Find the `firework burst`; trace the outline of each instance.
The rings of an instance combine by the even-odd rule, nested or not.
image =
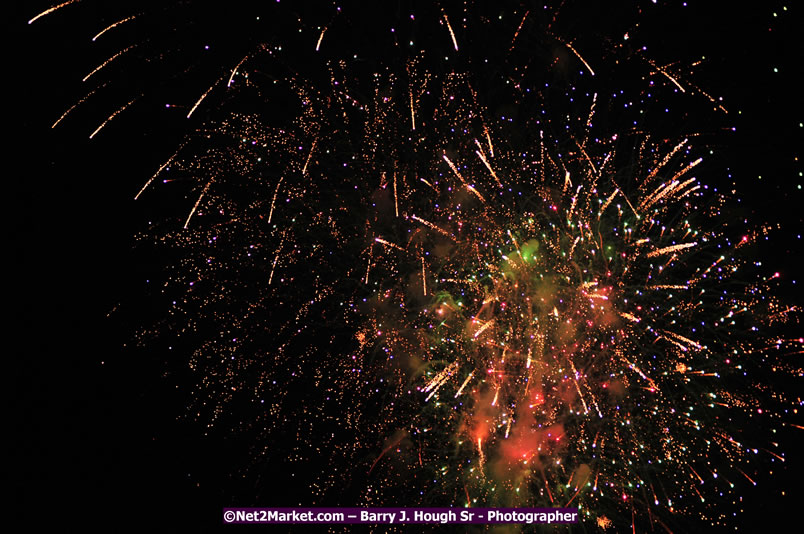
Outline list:
[[[707,136],[674,125],[650,124],[667,99],[687,98],[721,118],[727,108],[684,77],[693,69],[656,61],[633,43],[633,26],[594,48],[588,40],[567,38],[558,7],[538,14],[518,5],[495,16],[473,4],[462,12],[431,8],[396,19],[351,15],[348,8],[303,14],[277,9],[270,44],[249,34],[218,56],[205,85],[175,106],[195,127],[176,151],[137,190],[137,199],[161,195],[180,199],[138,241],[166,256],[169,269],[158,282],[169,313],[156,325],[138,334],[144,344],[169,332],[177,351],[190,355],[168,364],[191,385],[188,414],[213,428],[235,429],[254,438],[253,457],[289,472],[316,458],[327,469],[305,475],[310,487],[306,505],[575,506],[602,529],[669,522],[675,514],[698,515],[719,524],[724,515],[711,504],[761,470],[740,427],[766,408],[769,392],[745,379],[747,369],[761,366],[773,355],[797,351],[800,341],[763,334],[795,312],[772,295],[777,275],[762,272],[743,252],[772,227],[751,228],[728,213],[734,200],[699,177],[707,170]],[[162,39],[123,44],[83,79],[98,84],[79,104],[110,84],[102,76],[134,57],[163,64]],[[389,57],[342,52],[357,27],[391,42]],[[154,16],[148,9],[122,13],[94,35],[101,39]],[[153,87],[142,84],[89,137],[137,106]],[[180,66],[170,78],[198,80],[173,41]],[[422,27],[434,36],[426,51],[406,37]],[[275,12],[241,10],[249,28]],[[776,445],[762,445],[770,461],[784,460]],[[163,9],[191,15],[191,4]],[[71,6],[69,1],[31,19]],[[306,47],[293,58],[288,46]],[[198,16],[210,30],[213,18]]]

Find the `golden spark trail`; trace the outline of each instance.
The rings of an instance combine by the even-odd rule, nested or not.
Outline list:
[[[668,334],[678,339],[699,350],[703,348],[701,345],[694,341],[679,334],[672,332],[664,330],[663,333]]]
[[[270,210],[269,212],[268,223],[271,223],[273,213],[277,196],[282,182],[284,178],[285,177],[280,177],[280,179],[275,190],[271,204]]]
[[[275,258],[273,262],[271,271],[269,276],[268,285],[271,285],[274,272],[279,256],[279,251],[277,251]]]
[[[412,215],[411,218],[425,225],[454,240],[454,237],[450,233],[446,231],[434,224],[422,219],[415,215]]]
[[[398,219],[399,215],[398,203],[397,188],[397,178],[396,171],[394,171],[393,180],[394,195],[395,209],[395,215]]]
[[[221,81],[222,78],[217,79],[201,96],[195,103],[186,117],[188,120],[201,103],[212,90],[217,83]]]
[[[509,52],[513,49],[514,45],[515,42],[523,26],[529,14],[529,10],[528,9],[523,17],[513,37],[511,44],[509,48]]]
[[[55,128],[69,113],[79,105],[83,103],[99,89],[107,86],[108,82],[105,83],[89,92],[89,93],[74,104],[61,115],[59,119],[54,122],[51,126],[51,128]]]
[[[608,198],[604,203],[599,211],[598,216],[599,219],[602,215],[602,214],[611,203],[619,191],[619,189],[615,189],[615,190]]]
[[[576,140],[575,141],[576,145],[581,152],[582,153],[592,169],[594,175],[598,175],[598,171],[596,167],[586,151],[582,145]]]
[[[425,297],[427,294],[426,276],[425,267],[424,257],[422,255],[421,259],[422,267],[422,273],[423,293]]]
[[[489,147],[489,152],[490,157],[494,158],[494,152],[492,143],[490,135],[487,127],[484,123],[484,130],[487,140]]]
[[[647,289],[657,289],[655,290],[662,289],[689,289],[689,285],[656,285],[652,286],[647,286]]]
[[[207,192],[214,180],[210,180],[205,186],[189,214],[187,218],[183,227],[185,229],[188,227],[190,220],[196,211],[201,201]]]
[[[426,403],[454,373],[458,367],[458,362],[453,362],[437,374],[423,390],[425,392],[431,391],[430,395],[425,400]]]
[[[146,189],[153,181],[173,160],[177,156],[179,152],[183,147],[183,144],[171,157],[162,164],[151,178],[149,179],[135,196],[134,199],[137,200]]]
[[[646,182],[654,177],[684,145],[687,143],[688,139],[686,138],[681,142],[668,153],[659,164],[655,169],[653,169],[646,179]]]
[[[138,96],[114,112],[96,128],[96,130],[92,132],[89,137],[91,139],[109,122],[139,98]]]
[[[638,323],[642,320],[637,317],[629,313],[625,312],[621,312],[620,315],[630,321],[636,323]]]
[[[473,377],[474,371],[471,371],[462,384],[456,393],[454,398],[456,398],[461,395],[461,394],[468,383],[471,379]]]
[[[375,237],[375,241],[380,243],[397,249],[404,252],[406,250],[405,249],[394,243],[389,242],[381,238],[377,237],[376,239]]]
[[[681,90],[682,93],[685,93],[686,91],[675,78],[673,78],[670,74],[665,71],[663,67],[660,67],[650,60],[648,61],[655,69],[666,77]]]
[[[690,164],[675,175],[666,186],[661,186],[651,195],[644,200],[640,206],[640,210],[645,210],[678,188],[680,184],[677,179],[702,162],[702,158],[699,158]],[[686,181],[679,187],[683,187],[694,181],[694,178]]]
[[[322,42],[324,35],[327,29],[325,26],[321,32],[321,33],[317,42],[315,50],[318,51],[319,51],[321,42]]]
[[[240,61],[233,69],[229,78],[227,82],[227,88],[230,87],[237,72],[240,66],[246,61],[249,56],[245,55]]]
[[[455,166],[444,153],[443,158],[445,160],[464,186],[477,196],[483,203],[486,203],[484,197],[471,185],[467,183],[458,171]]]
[[[409,90],[410,100],[410,106],[412,125],[412,130],[416,130],[415,116],[414,107],[414,99],[412,90],[413,89]]]
[[[649,258],[658,256],[675,252],[696,246],[698,242],[694,242],[690,243],[685,243],[666,247],[649,252],[646,256]]]
[[[458,51],[458,46],[455,35],[447,17],[446,13],[445,13],[442,8],[443,16],[445,21],[452,39],[454,46],[455,50]]]
[[[433,184],[432,184],[423,178],[419,178],[419,180],[427,185],[435,191],[438,192],[437,188],[434,187]]]
[[[479,141],[475,140],[479,150],[476,151],[476,153],[490,172],[493,177],[497,183],[502,189],[503,185],[490,165],[485,156],[480,145]]]
[[[587,129],[591,127],[592,120],[594,113],[597,97],[597,93],[594,93],[592,103],[590,109],[590,110],[586,124]]]
[[[621,354],[620,355],[620,359],[627,364],[629,368],[633,370],[640,375],[643,379],[648,382],[652,389],[659,392],[659,388],[653,380],[649,377],[634,363],[630,361]]]
[[[305,175],[307,170],[307,168],[313,153],[315,149],[318,138],[316,137],[313,142],[311,148],[310,153],[309,153],[302,170],[302,174]]]
[[[28,21],[28,24],[32,24],[34,22],[38,19],[55,11],[59,9],[80,0],[68,0],[68,1],[50,8],[42,12],[34,17]]]
[[[587,68],[592,76],[596,76],[593,70],[590,66],[578,52],[570,43],[561,41],[559,39],[559,42],[561,42],[571,50],[580,60]]]
[[[493,318],[492,320],[485,322],[476,332],[473,337],[476,339],[477,338],[487,329],[494,323],[494,322]]]
[[[137,17],[139,15],[133,15],[118,21],[108,26],[95,35],[92,39],[93,43],[95,41],[102,35],[106,32],[120,25]]]
[[[98,66],[83,78],[81,82],[85,82],[93,75],[115,59],[129,50],[137,46],[138,45],[134,44],[122,50],[108,59]]]
[[[584,414],[588,414],[589,410],[577,379],[578,373],[573,361],[569,360],[570,365],[573,372],[573,381],[584,409]]]
[[[368,281],[370,269],[372,264],[373,256],[373,246],[374,242],[372,242],[370,246],[369,256],[364,283],[368,285]]]

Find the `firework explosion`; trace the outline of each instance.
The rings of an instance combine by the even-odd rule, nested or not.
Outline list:
[[[395,23],[372,17],[372,32],[390,31],[394,53],[386,60],[334,51],[323,60],[317,57],[360,25],[339,7],[311,17],[319,25],[294,12],[278,37],[231,56],[213,84],[178,108],[201,123],[137,193],[139,199],[163,188],[182,187],[180,207],[139,237],[143,247],[169,257],[170,271],[159,284],[170,314],[138,338],[170,337],[193,383],[189,413],[199,421],[256,436],[253,457],[297,470],[316,455],[326,471],[305,474],[311,488],[305,505],[577,506],[600,529],[662,523],[679,512],[721,524],[725,513],[709,504],[752,477],[757,449],[746,443],[738,428],[763,408],[770,393],[745,382],[746,369],[766,360],[770,351],[793,352],[799,341],[771,338],[763,332],[795,311],[772,297],[775,275],[742,258],[742,251],[770,230],[727,217],[731,199],[699,178],[709,153],[702,134],[650,122],[667,100],[689,99],[716,118],[728,113],[719,101],[686,79],[693,69],[659,63],[633,42],[631,27],[589,54],[561,25],[561,9],[507,9],[498,16],[466,5],[461,13],[433,7],[408,13]],[[122,47],[86,76],[94,79],[148,41]],[[145,93],[117,106],[90,134],[93,138]],[[95,38],[147,17],[147,12],[123,15]],[[413,28],[432,33],[427,46],[403,39]],[[291,62],[282,48],[301,44],[309,55]],[[768,458],[783,461],[781,452],[769,443],[760,445]],[[306,60],[321,68],[315,75],[300,72]]]

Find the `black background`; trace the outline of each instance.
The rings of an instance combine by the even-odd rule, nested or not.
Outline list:
[[[123,116],[91,142],[85,133],[92,120],[51,130],[49,125],[82,95],[79,81],[94,54],[88,38],[99,26],[90,6],[71,6],[30,26],[25,22],[48,5],[37,2],[24,2],[7,20],[4,83],[13,92],[4,99],[6,111],[3,172],[8,235],[12,273],[5,276],[6,290],[11,293],[4,356],[13,371],[6,375],[9,417],[4,434],[13,451],[6,463],[14,472],[8,516],[29,523],[44,521],[72,530],[97,530],[102,520],[110,522],[109,531],[183,531],[219,529],[222,506],[272,505],[264,499],[254,502],[255,490],[232,473],[242,446],[215,433],[206,438],[198,425],[181,418],[184,399],[162,375],[166,359],[175,357],[158,345],[150,350],[121,349],[137,326],[137,308],[150,306],[141,296],[143,278],[159,267],[132,253],[133,234],[146,228],[148,212],[132,196],[180,140],[183,124],[159,111]],[[722,95],[736,131],[720,148],[719,158],[728,161],[736,187],[753,219],[782,223],[763,250],[763,260],[781,272],[788,302],[801,303],[801,293],[792,282],[800,272],[801,194],[801,97],[798,80],[801,62],[800,5],[770,1],[748,9],[731,2],[706,2],[706,8],[682,6],[682,2],[667,2],[660,20],[650,21],[667,49],[657,51],[663,57],[705,55],[709,60],[698,83],[717,96]],[[784,430],[773,438],[782,443],[790,458],[783,468],[743,493],[745,513],[737,523],[744,532],[800,521],[803,431]],[[800,382],[783,385],[797,394]],[[111,312],[121,307],[129,310],[120,317]]]

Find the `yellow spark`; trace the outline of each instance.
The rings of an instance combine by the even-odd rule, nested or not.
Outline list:
[[[490,157],[494,158],[494,154],[493,147],[489,132],[487,127],[484,123],[484,130],[487,140],[489,147],[489,151]]]
[[[372,242],[370,248],[369,254],[369,258],[367,264],[367,268],[364,283],[368,285],[368,281],[370,269],[372,264],[373,254],[373,246],[374,242]]]
[[[269,277],[268,285],[271,285],[273,276],[274,274],[275,267],[276,267],[281,250],[284,244],[284,236],[283,238],[280,242],[279,246],[277,249],[274,261],[273,262],[271,271]]]
[[[426,297],[427,293],[426,278],[425,265],[424,258],[422,255],[421,259],[422,265],[422,275],[423,289],[423,293]]]
[[[584,414],[587,414],[589,411],[582,392],[579,384],[577,379],[578,373],[576,368],[571,360],[569,360],[570,365],[573,372],[573,380],[582,403],[584,410]]]
[[[411,218],[433,229],[450,238],[454,239],[452,235],[448,232],[444,230],[436,225],[426,220],[420,218],[414,214]]]
[[[659,187],[640,204],[640,209],[644,210],[657,202],[664,197],[679,189],[679,190],[693,182],[695,179],[693,178],[681,183],[677,179],[696,166],[702,161],[702,158],[698,158],[676,174],[668,183],[660,185]]]
[[[674,155],[687,143],[688,139],[686,137],[682,142],[677,145],[671,152],[667,154],[663,160],[659,164],[648,176],[646,180],[650,180],[652,178],[660,171],[663,166],[667,164],[672,157]]]
[[[191,218],[196,211],[201,201],[207,192],[209,188],[213,182],[211,179],[205,186],[198,198],[196,202],[190,212],[187,218],[183,227],[185,230],[188,226]]]
[[[409,90],[410,100],[410,107],[412,123],[412,130],[416,130],[415,118],[414,107],[414,99],[412,90],[413,89]]]
[[[586,67],[588,69],[592,76],[596,76],[593,70],[590,66],[586,61],[573,46],[569,43],[562,43],[564,44],[575,54]]]
[[[394,171],[393,180],[394,191],[395,211],[395,215],[398,219],[399,215],[398,205],[397,186],[397,178],[396,171]]]
[[[395,243],[389,242],[381,238],[377,237],[376,239],[375,237],[375,241],[380,243],[397,249],[404,252],[406,250]]]
[[[599,218],[602,214],[611,203],[616,195],[619,191],[619,189],[615,189],[615,190],[608,198],[604,203],[601,208],[599,212],[598,216]]]
[[[528,9],[523,17],[514,35],[512,40],[511,45],[509,48],[509,52],[513,49],[514,45],[515,42],[529,14],[529,10]]]
[[[285,177],[280,177],[280,179],[275,190],[275,193],[273,197],[269,213],[268,221],[266,222],[271,223],[273,211],[274,211],[275,203],[281,184],[284,178]]]
[[[689,243],[685,243],[666,247],[652,251],[647,254],[647,257],[654,257],[675,252],[696,246],[698,242],[693,242]]]
[[[80,0],[69,0],[65,2],[47,9],[34,17],[28,21],[28,24],[32,24],[34,22],[38,19],[55,11],[59,9]]]
[[[620,315],[624,318],[630,321],[636,323],[640,323],[641,319],[629,313],[625,312],[621,312]]]
[[[702,345],[701,345],[694,341],[679,334],[673,332],[667,331],[663,331],[663,333],[667,334],[699,350],[703,349]],[[669,339],[666,336],[665,339]]]
[[[419,178],[420,182],[421,181],[437,192],[437,189],[428,181],[423,178]]]
[[[220,78],[214,82],[207,90],[207,91],[203,93],[193,106],[189,112],[186,117],[188,120],[200,104],[212,90],[217,83],[222,79]]]
[[[569,252],[569,257],[572,258],[572,256],[577,244],[581,238],[581,236],[577,236],[573,242]]]
[[[479,141],[475,140],[479,150],[476,151],[476,153],[490,172],[497,183],[502,189],[503,186],[501,182],[487,160],[483,152]]]
[[[120,25],[137,17],[139,15],[133,15],[118,21],[108,26],[93,37],[92,40],[94,42],[102,35],[106,32]]]
[[[325,33],[327,29],[327,27],[324,27],[320,35],[316,45],[316,51],[319,51],[320,45],[323,39]]]
[[[433,389],[425,400],[426,403],[454,373],[458,367],[458,362],[454,362],[446,367],[433,378],[423,391],[427,392]]]
[[[87,94],[77,102],[71,106],[52,124],[51,128],[55,128],[69,113],[79,105],[86,101],[90,97],[99,89],[95,88]],[[106,86],[108,82],[100,86],[99,88],[102,88]]]
[[[636,372],[646,381],[647,381],[653,390],[659,391],[659,389],[655,382],[642,371],[635,363],[631,362],[620,353],[620,357],[628,366],[628,367]]]
[[[145,190],[162,171],[171,163],[183,146],[182,146],[167,160],[161,165],[155,173],[144,185],[139,192],[135,195],[134,199],[137,200]]]
[[[96,128],[96,130],[92,132],[89,137],[91,139],[109,122],[139,98],[138,96],[114,112]]]
[[[479,466],[481,471],[481,475],[484,475],[483,471],[483,467],[485,462],[485,457],[482,448],[482,438],[479,437],[478,440],[479,463]]]
[[[237,71],[242,64],[246,61],[249,56],[245,55],[240,61],[233,69],[229,78],[227,82],[227,88],[230,87],[233,81],[234,76],[236,75]]]
[[[302,170],[302,174],[305,175],[307,170],[307,168],[317,143],[317,137],[316,137],[313,142],[309,153]]]
[[[454,164],[449,159],[445,153],[442,157],[445,160],[464,186],[473,193],[484,203],[486,202],[483,196],[471,185],[467,183],[458,171]]]
[[[86,82],[91,76],[100,70],[118,57],[137,45],[131,45],[109,58],[93,70],[82,79],[82,82]]]
[[[494,321],[493,319],[489,321],[484,323],[475,333],[473,337],[476,339],[478,337],[495,322]]]
[[[655,69],[666,77],[682,91],[682,93],[686,92],[685,90],[676,79],[671,76],[664,68],[657,65],[653,61],[647,60]]]
[[[445,21],[452,39],[454,46],[455,50],[458,51],[458,46],[455,35],[447,17],[446,13],[444,11],[443,16]]]
[[[590,111],[588,117],[586,125],[587,128],[591,127],[591,124],[594,113],[596,102],[597,97],[597,93],[594,93],[592,103],[590,107]]]
[[[455,395],[455,399],[456,398],[461,395],[461,394],[468,383],[472,377],[475,371],[471,371],[462,384]]]

